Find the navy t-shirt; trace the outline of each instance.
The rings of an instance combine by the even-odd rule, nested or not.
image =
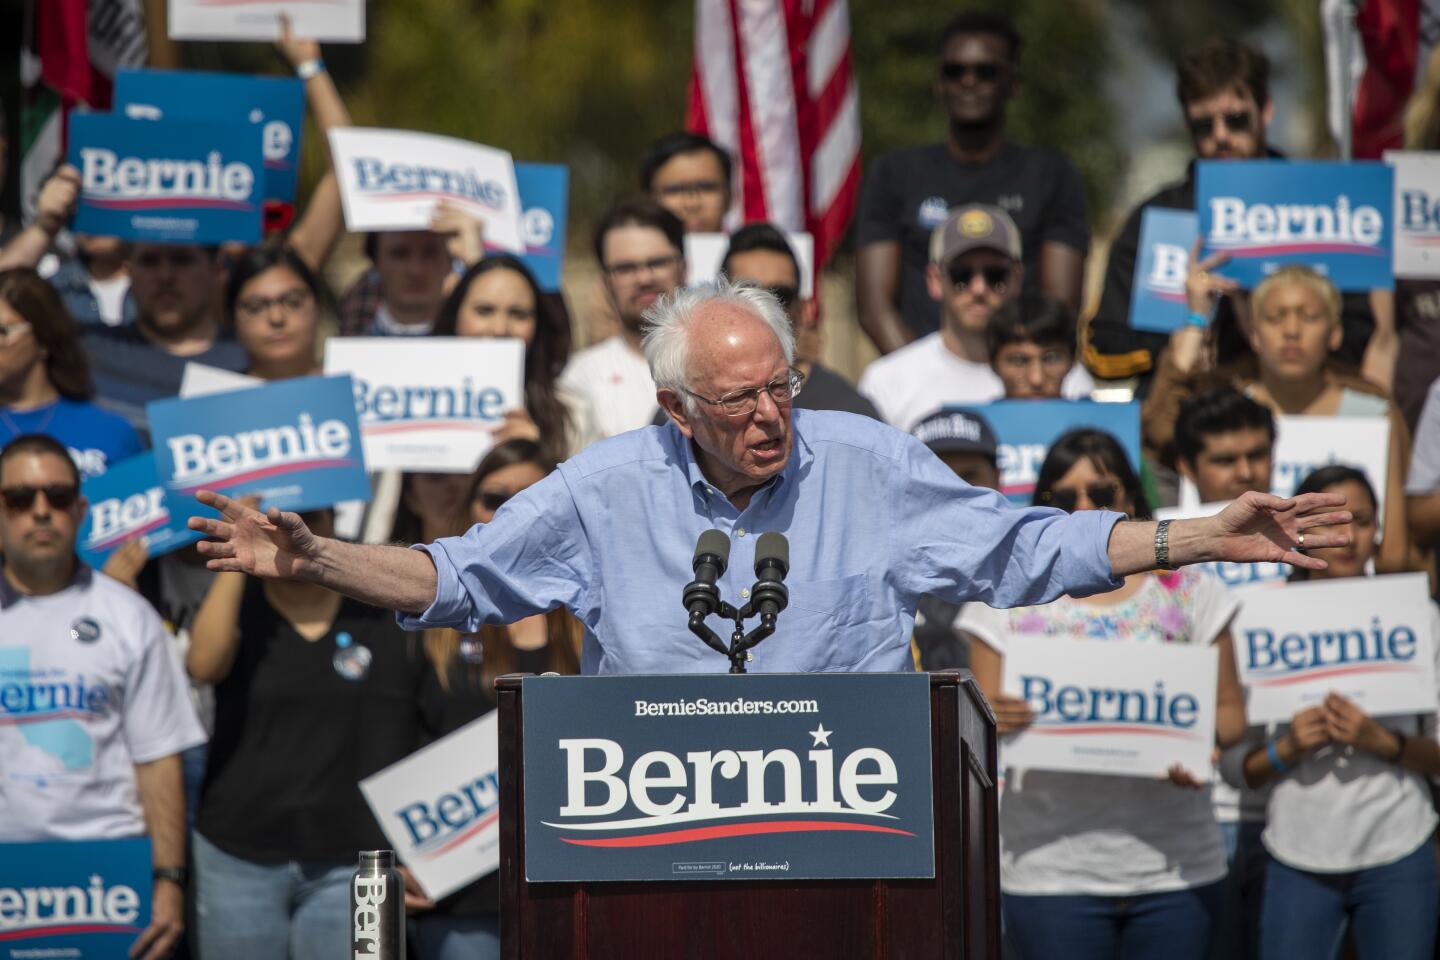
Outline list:
[[[1006,143],[996,157],[987,164],[966,164],[954,159],[945,142],[886,153],[875,162],[865,185],[858,221],[857,245],[896,240],[902,252],[898,310],[917,338],[939,329],[939,305],[930,297],[925,280],[931,234],[955,207],[976,203],[996,206],[1008,212],[1021,232],[1026,290],[1039,291],[1039,250],[1045,242],[1063,243],[1084,255],[1089,239],[1083,180],[1073,165],[1058,152]]]
[[[177,396],[186,363],[194,362],[242,373],[248,366],[248,356],[240,344],[228,339],[217,339],[205,352],[187,356],[176,356],[165,351],[146,338],[136,325],[116,328],[100,327],[87,329],[82,335],[82,342],[88,354],[96,387],[96,399],[99,404],[123,417],[138,430],[148,435],[145,406],[151,401]]]
[[[0,427],[12,435],[39,433],[53,437],[67,447],[83,477],[87,478],[101,475],[112,465],[141,452],[144,446],[138,433],[124,418],[87,401],[61,398],[51,404],[24,412],[3,409]],[[12,437],[0,437],[0,444]]]

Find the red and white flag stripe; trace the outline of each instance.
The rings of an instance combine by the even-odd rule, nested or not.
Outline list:
[[[736,157],[733,219],[739,222],[767,220],[786,230],[812,233],[817,265],[826,262],[837,246],[857,206],[860,181],[860,127],[858,94],[851,64],[847,0],[695,0],[695,54],[687,128],[708,136]]]

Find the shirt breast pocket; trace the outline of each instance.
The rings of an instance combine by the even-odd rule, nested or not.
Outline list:
[[[874,620],[867,574],[858,574],[836,579],[809,581],[787,581],[790,602],[779,618],[780,628],[789,639],[782,642],[791,649],[793,668],[808,671],[840,671],[852,666],[874,652],[881,637]]]

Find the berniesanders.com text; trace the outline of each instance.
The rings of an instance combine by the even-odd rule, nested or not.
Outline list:
[[[797,699],[785,700],[759,700],[743,698],[716,700],[703,698],[668,701],[635,700],[635,717],[723,716],[802,714],[819,713],[818,701]]]

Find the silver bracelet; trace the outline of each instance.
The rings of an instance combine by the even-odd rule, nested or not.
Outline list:
[[[1167,519],[1159,521],[1156,528],[1154,543],[1156,568],[1164,570],[1174,570],[1178,568],[1170,563],[1169,533],[1169,526],[1172,521]]]
[[[303,80],[308,80],[319,74],[325,70],[325,65],[322,59],[316,57],[307,60],[297,65],[295,69],[296,75]]]

